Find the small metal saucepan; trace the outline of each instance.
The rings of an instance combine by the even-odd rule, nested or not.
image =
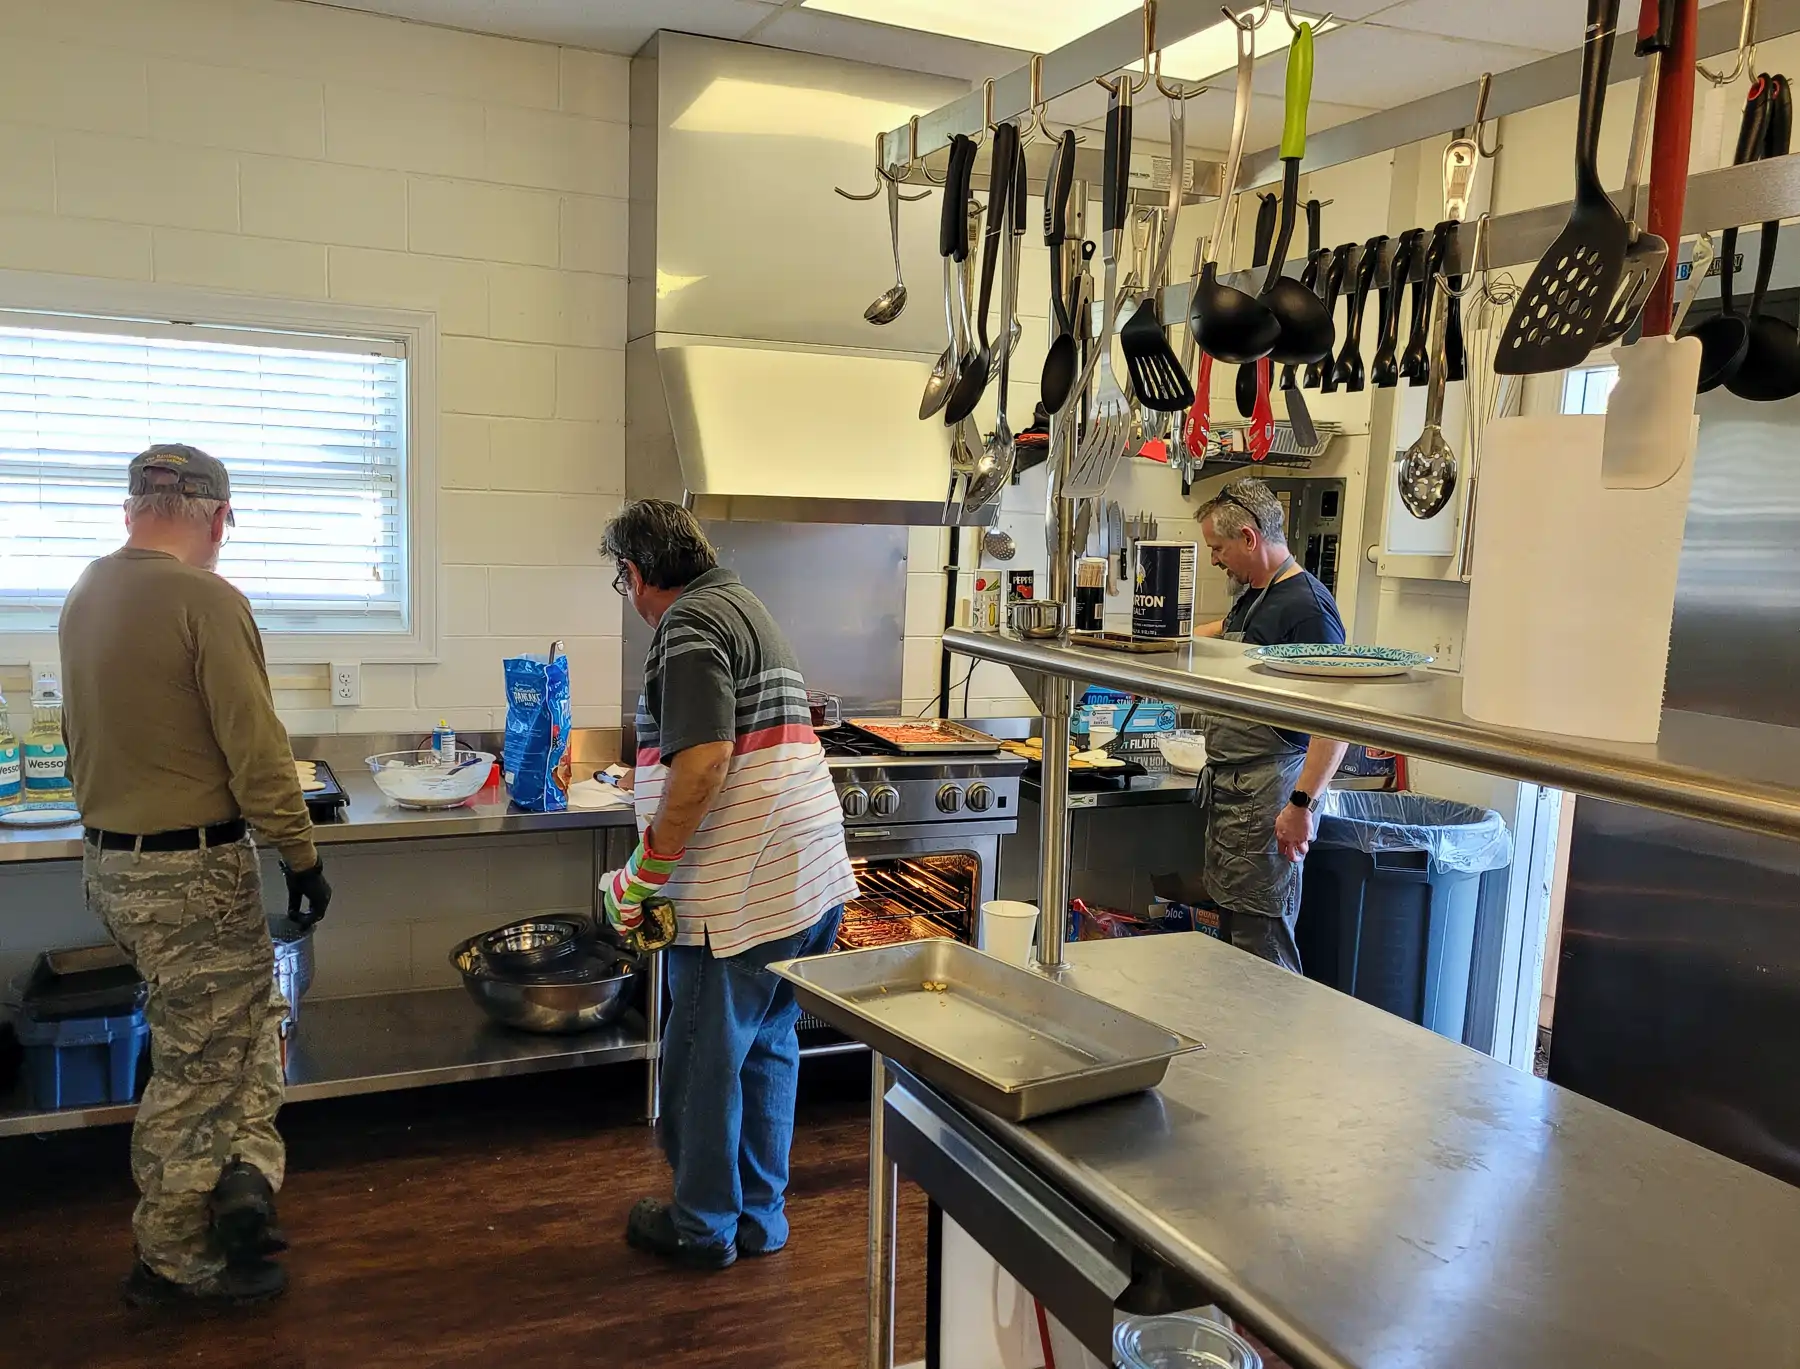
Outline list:
[[[1045,639],[1061,637],[1065,628],[1066,608],[1063,603],[1050,600],[1021,600],[1013,603],[1009,610],[1010,626],[1016,635],[1030,639]]]

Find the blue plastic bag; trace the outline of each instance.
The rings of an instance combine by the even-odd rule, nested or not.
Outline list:
[[[503,660],[508,707],[503,757],[503,777],[512,803],[530,811],[549,812],[566,810],[570,776],[569,736],[571,721],[569,669],[566,654],[557,649],[549,657],[523,656]]]

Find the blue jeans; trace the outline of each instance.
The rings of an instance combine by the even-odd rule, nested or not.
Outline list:
[[[663,1042],[663,1141],[674,1175],[673,1221],[680,1236],[694,1243],[728,1245],[742,1237],[752,1249],[773,1250],[785,1243],[789,1231],[784,1211],[800,1057],[796,1031],[800,1010],[792,987],[766,969],[771,962],[830,952],[844,911],[840,906],[825,913],[810,928],[721,959],[704,946],[671,946],[666,952],[671,1008]]]

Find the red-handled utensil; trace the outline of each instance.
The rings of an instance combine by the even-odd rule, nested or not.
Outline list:
[[[1195,378],[1195,401],[1189,413],[1184,440],[1188,453],[1197,462],[1205,462],[1211,434],[1210,407],[1211,375],[1213,360],[1211,354],[1201,351]]]
[[[1247,443],[1253,461],[1260,463],[1266,459],[1272,448],[1274,440],[1274,420],[1271,402],[1271,361],[1267,356],[1256,362],[1256,397],[1249,423]]]

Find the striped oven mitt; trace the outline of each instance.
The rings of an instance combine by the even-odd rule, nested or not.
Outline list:
[[[616,929],[627,949],[637,954],[657,950],[673,942],[677,930],[673,904],[657,895],[677,867],[683,852],[660,856],[641,839],[625,866],[602,877],[601,888],[607,920]]]

